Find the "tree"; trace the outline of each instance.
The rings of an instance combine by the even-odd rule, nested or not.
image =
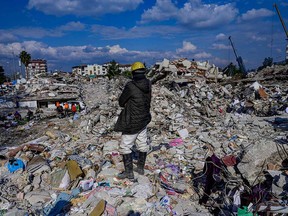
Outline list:
[[[132,78],[132,72],[128,70],[126,70],[122,73],[125,77],[129,78]]]
[[[257,71],[258,69],[258,71],[263,69],[269,66],[272,66],[273,62],[273,58],[269,57],[265,58],[262,64],[262,66],[258,67]]]
[[[243,74],[240,69],[236,67],[236,64],[235,66],[232,62],[223,69],[225,75],[226,74],[228,76],[235,77],[233,78],[238,78],[242,77]]]
[[[263,66],[265,67],[270,66],[272,66],[273,62],[273,58],[269,57],[267,58],[265,58],[263,62]]]
[[[22,51],[19,56],[21,61],[24,65],[25,67],[26,78],[28,81],[29,77],[28,70],[28,65],[31,59],[31,55],[25,51]]]
[[[0,84],[4,83],[6,79],[6,78],[3,67],[1,65],[0,68]]]
[[[120,75],[121,71],[119,68],[119,66],[115,60],[112,60],[109,65],[108,68],[107,75],[109,79],[111,79],[116,76]]]

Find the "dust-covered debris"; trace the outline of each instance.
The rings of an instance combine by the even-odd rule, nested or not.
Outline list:
[[[223,75],[218,68],[208,63],[195,62],[184,59],[173,61],[164,60],[153,67],[147,75],[153,81],[152,106],[152,122],[148,125],[150,145],[144,176],[135,173],[136,181],[120,180],[115,177],[123,169],[122,158],[118,151],[121,134],[114,132],[113,128],[121,109],[118,105],[118,97],[128,79],[121,76],[111,80],[105,78],[89,80],[78,77],[64,76],[38,78],[18,85],[17,89],[26,101],[41,100],[49,105],[42,107],[16,107],[16,100],[13,107],[8,107],[6,102],[1,104],[0,173],[0,207],[1,213],[13,214],[56,215],[62,214],[75,215],[229,215],[247,211],[258,213],[267,211],[267,201],[271,207],[283,206],[282,211],[287,211],[284,186],[286,182],[282,181],[286,167],[282,162],[287,156],[287,135],[288,121],[287,96],[288,90],[287,79],[284,79],[288,67],[278,66],[263,69],[246,79],[236,81]],[[60,115],[55,106],[56,101],[65,102],[72,99],[81,102],[86,106],[75,114]],[[29,120],[26,116],[29,109],[34,113]],[[137,161],[137,151],[133,151],[134,161]],[[276,185],[272,182],[279,177],[279,181]],[[281,74],[282,80],[275,79]],[[21,117],[14,114],[17,110]]]

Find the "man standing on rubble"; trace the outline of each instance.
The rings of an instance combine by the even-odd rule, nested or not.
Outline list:
[[[125,87],[119,99],[119,105],[124,108],[120,114],[115,126],[115,131],[122,132],[122,136],[121,141],[119,148],[120,155],[122,153],[125,171],[118,174],[118,179],[134,179],[132,153],[131,149],[136,141],[136,147],[139,152],[139,156],[137,165],[137,169],[135,171],[144,176],[144,168],[147,154],[149,147],[147,140],[147,126],[151,120],[150,106],[151,100],[151,82],[147,79],[145,75],[146,69],[142,62],[136,62],[131,65],[132,77],[132,81],[128,82]]]
[[[64,112],[65,116],[68,116],[69,104],[66,102],[65,101],[64,108]]]

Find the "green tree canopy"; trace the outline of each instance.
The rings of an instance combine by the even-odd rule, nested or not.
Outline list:
[[[128,78],[132,78],[132,72],[128,70],[127,70],[123,72],[123,76],[124,76]]]
[[[26,75],[26,79],[29,79],[29,76],[27,68],[29,63],[31,59],[31,55],[25,51],[22,51],[19,56],[22,63],[24,64],[25,68]]]
[[[111,79],[116,76],[120,75],[121,71],[119,68],[119,67],[118,63],[114,60],[112,60],[109,65],[108,68],[107,75],[109,79]]]
[[[238,67],[231,62],[230,64],[226,66],[223,70],[226,75],[234,77],[236,75],[238,78],[240,73],[241,74],[242,73]]]

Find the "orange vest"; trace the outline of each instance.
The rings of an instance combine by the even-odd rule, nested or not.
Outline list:
[[[68,103],[65,103],[64,105],[64,109],[69,109],[69,107]]]

